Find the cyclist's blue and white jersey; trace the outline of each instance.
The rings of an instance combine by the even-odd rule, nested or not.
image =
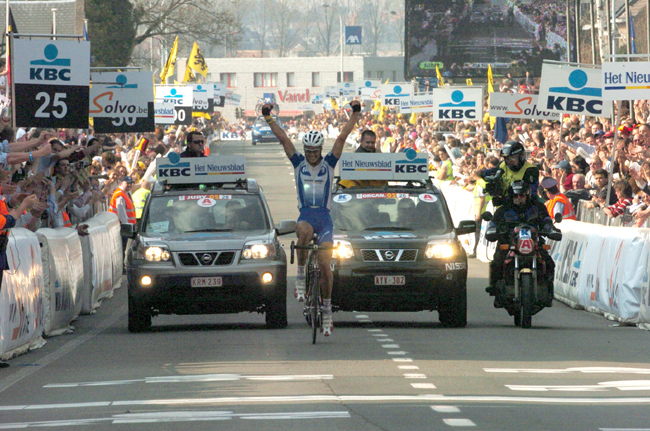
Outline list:
[[[301,209],[307,207],[318,207],[330,209],[332,197],[331,190],[334,178],[334,169],[339,159],[330,152],[323,158],[317,166],[313,167],[309,164],[303,154],[295,152],[290,159],[294,167],[296,184],[298,195],[298,208]]]

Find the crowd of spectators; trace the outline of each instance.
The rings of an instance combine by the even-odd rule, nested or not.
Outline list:
[[[505,125],[507,137],[499,143],[489,125],[489,117],[475,121],[434,121],[431,116],[419,114],[416,119],[387,110],[373,111],[369,105],[362,115],[358,129],[348,140],[353,146],[363,130],[370,129],[375,132],[383,152],[396,152],[411,148],[422,153],[428,153],[432,177],[442,180],[449,180],[469,190],[473,189],[483,169],[498,165],[500,148],[505,141],[514,140],[522,142],[527,149],[528,161],[539,167],[541,179],[551,176],[558,181],[560,191],[570,199],[577,211],[578,207],[602,209],[605,215],[612,218],[632,213],[630,225],[642,226],[650,216],[650,110],[647,100],[637,100],[632,103],[624,102],[620,105],[620,124],[614,125],[609,118],[584,117],[576,115],[564,115],[562,121],[512,119]],[[321,114],[285,121],[285,127],[292,138],[299,139],[306,131],[314,129],[323,132],[326,137],[334,138],[347,119],[345,110],[329,110]],[[536,80],[529,75],[515,78],[505,77],[498,88],[503,92],[537,93]],[[613,176],[609,202],[606,201],[612,151],[616,147],[612,168]],[[245,130],[246,124],[244,120],[238,126]],[[454,172],[447,172],[449,164]]]
[[[254,119],[244,119],[229,123],[217,112],[211,120],[197,120],[192,127],[158,127],[154,134],[96,135],[92,129],[82,130],[12,129],[7,117],[0,118],[0,185],[6,212],[16,208],[30,195],[36,195],[36,202],[16,220],[16,226],[36,230],[41,227],[58,227],[75,225],[107,207],[113,193],[126,176],[133,181],[132,192],[151,184],[152,160],[171,151],[182,153],[187,133],[194,128],[203,131],[208,141],[218,138],[218,131],[229,130],[244,139]],[[650,215],[650,110],[647,99],[620,104],[620,124],[614,125],[609,118],[565,116],[562,121],[512,120],[505,125],[507,137],[501,141],[517,140],[523,143],[529,154],[528,161],[539,166],[540,178],[553,177],[577,209],[581,200],[583,208],[600,208],[609,218],[632,212],[636,226],[643,225]],[[373,129],[383,152],[398,152],[410,148],[429,155],[431,176],[472,190],[484,168],[498,165],[500,145],[489,126],[489,118],[472,121],[434,121],[431,116],[420,114],[415,119],[383,108],[376,110],[369,104],[362,114],[358,128],[347,141],[353,146],[364,129]],[[309,130],[321,130],[327,138],[335,138],[349,115],[342,109],[283,121],[289,136],[297,140]],[[505,77],[498,87],[503,92],[535,93],[536,80],[529,75],[517,78]],[[612,163],[613,184],[610,201],[606,202],[609,171]],[[137,150],[143,136],[149,142],[145,150]],[[614,147],[616,151],[614,159],[610,160]]]
[[[16,218],[14,227],[23,227],[35,231],[42,227],[54,228],[77,225],[78,230],[83,233],[84,226],[82,222],[98,212],[107,210],[111,197],[119,185],[128,178],[134,192],[151,180],[154,159],[171,151],[182,153],[186,134],[191,130],[200,130],[210,137],[215,137],[214,132],[222,124],[218,112],[211,121],[197,120],[192,127],[167,128],[157,127],[155,133],[141,134],[95,134],[92,128],[84,130],[62,129],[57,130],[12,128],[8,117],[0,117],[0,179],[0,191],[4,206],[0,205],[0,211],[7,214],[31,196],[29,206]],[[146,147],[138,146],[144,138],[147,142]]]

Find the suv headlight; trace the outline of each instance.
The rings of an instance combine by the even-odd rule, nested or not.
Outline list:
[[[242,255],[243,259],[247,260],[256,259],[264,259],[275,256],[275,249],[273,245],[269,243],[264,243],[259,241],[252,242],[246,243],[242,251]]]
[[[456,248],[453,244],[447,243],[441,243],[428,243],[425,252],[425,257],[429,259],[444,259],[453,257],[456,253]]]
[[[148,247],[144,247],[143,254],[144,259],[150,262],[167,262],[171,260],[171,254],[169,250],[165,247],[157,246],[150,246]]]
[[[340,240],[336,240],[334,244],[333,252],[332,256],[333,258],[348,259],[354,258],[354,251],[351,243],[347,241]]]

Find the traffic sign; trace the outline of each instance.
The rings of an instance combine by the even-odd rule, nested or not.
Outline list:
[[[90,42],[71,40],[13,39],[12,58],[12,67],[14,87],[14,96],[15,127],[67,128],[88,128],[90,59]]]

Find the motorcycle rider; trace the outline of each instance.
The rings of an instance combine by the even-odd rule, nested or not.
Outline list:
[[[510,252],[510,249],[502,250],[498,247],[502,244],[509,244],[508,230],[513,228],[517,223],[526,223],[536,228],[539,233],[557,234],[558,232],[553,226],[553,222],[545,205],[533,196],[528,182],[523,180],[516,180],[511,185],[504,204],[497,209],[487,228],[485,237],[489,241],[498,241],[494,257],[490,265],[490,285],[486,290],[491,296],[495,296],[495,307],[499,308],[503,307],[496,283],[501,279],[510,276],[503,273],[504,263]],[[555,264],[547,251],[543,249],[544,240],[540,237],[538,252],[546,268],[539,272],[538,279],[540,283],[546,281],[549,286],[549,295],[544,306],[552,307],[554,270]]]
[[[508,141],[503,146],[501,150],[501,156],[504,160],[500,163],[499,167],[487,170],[483,176],[487,183],[486,192],[493,197],[493,205],[498,206],[503,205],[506,200],[506,195],[512,183],[516,181],[525,181],[528,185],[532,195],[536,195],[538,187],[539,173],[538,167],[526,161],[526,151],[523,145],[517,141]]]

